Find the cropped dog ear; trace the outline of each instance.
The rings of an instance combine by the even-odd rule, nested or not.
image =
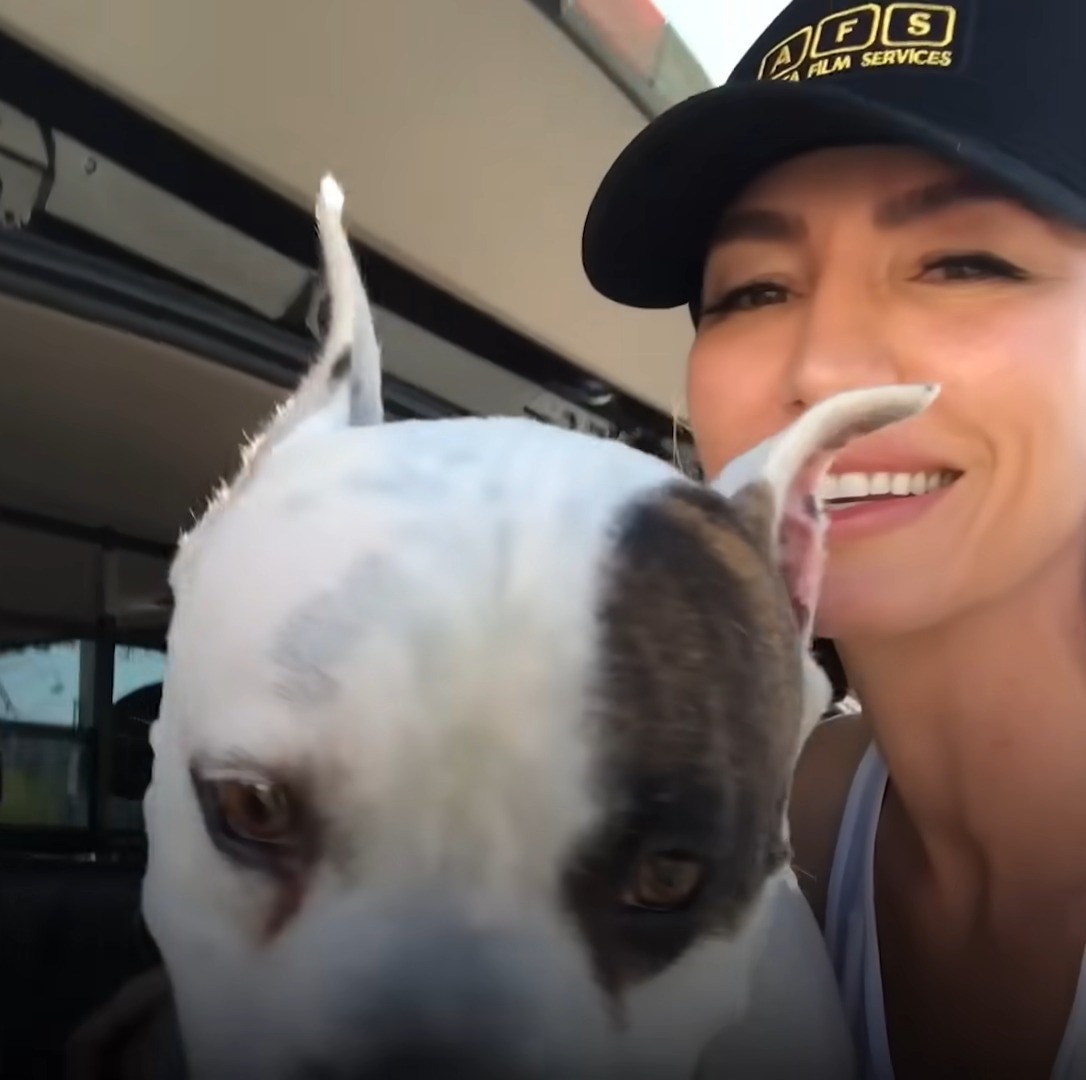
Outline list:
[[[731,500],[754,535],[761,541],[786,582],[800,631],[806,644],[811,639],[813,617],[824,570],[825,518],[818,487],[835,454],[853,439],[914,416],[926,408],[939,392],[936,385],[896,385],[844,392],[818,403],[782,432],[760,444],[725,467],[710,486]]]
[[[344,195],[336,181],[328,174],[321,182],[315,213],[330,309],[330,321],[321,352],[307,382],[313,382],[331,398],[342,385],[347,389],[347,422],[351,427],[382,424],[384,417],[382,397],[381,353],[369,300],[342,221]]]
[[[306,429],[327,430],[342,427],[380,425],[383,421],[381,358],[371,307],[342,220],[344,194],[331,175],[321,181],[315,212],[325,286],[329,302],[328,325],[314,363],[298,387],[255,438],[242,448],[240,467],[232,480],[220,486],[192,530],[181,537],[169,580],[175,589],[180,588],[200,535],[230,506],[232,501],[259,472],[262,462],[278,445]]]
[[[344,194],[332,176],[325,176],[321,183],[315,210],[325,288],[329,305],[328,325],[318,354],[311,369],[250,450],[249,466],[255,465],[258,457],[311,421],[322,426],[368,426],[383,423],[381,355],[370,304],[342,219]]]

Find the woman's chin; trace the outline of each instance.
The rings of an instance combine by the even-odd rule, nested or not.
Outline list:
[[[937,590],[917,589],[915,579],[910,575],[859,575],[829,571],[819,601],[814,627],[816,636],[841,641],[892,638],[918,632],[939,622],[949,614],[946,601],[935,601]]]

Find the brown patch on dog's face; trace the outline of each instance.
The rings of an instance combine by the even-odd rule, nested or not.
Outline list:
[[[598,785],[608,802],[603,827],[582,846],[566,878],[567,900],[593,952],[600,982],[617,998],[625,987],[669,967],[699,938],[736,929],[764,881],[789,859],[783,824],[802,711],[802,669],[788,592],[772,565],[765,523],[773,518],[755,497],[740,509],[709,490],[678,484],[630,512],[614,545],[612,570],[600,612],[602,626]],[[642,904],[646,872],[656,881],[660,857],[679,877],[665,880],[664,904]],[[652,886],[649,900],[662,894]]]

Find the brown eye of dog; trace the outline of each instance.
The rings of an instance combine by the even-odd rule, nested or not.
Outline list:
[[[190,773],[210,840],[225,854],[242,864],[277,872],[285,871],[313,857],[316,838],[311,813],[290,785],[274,778],[252,773],[212,770],[205,772],[194,766]]]
[[[292,837],[296,822],[296,816],[292,800],[284,786],[260,781],[224,780],[216,784],[216,794],[224,826],[238,839],[255,843],[284,843]]]
[[[692,899],[704,879],[704,866],[698,859],[681,853],[663,852],[643,855],[636,863],[631,881],[623,896],[623,902],[629,906],[655,911],[669,911],[677,909]]]

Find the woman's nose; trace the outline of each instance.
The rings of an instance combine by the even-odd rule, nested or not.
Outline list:
[[[808,300],[788,372],[788,390],[794,406],[807,407],[844,390],[902,382],[903,378],[889,337],[887,314],[863,284],[847,281],[822,282]]]

